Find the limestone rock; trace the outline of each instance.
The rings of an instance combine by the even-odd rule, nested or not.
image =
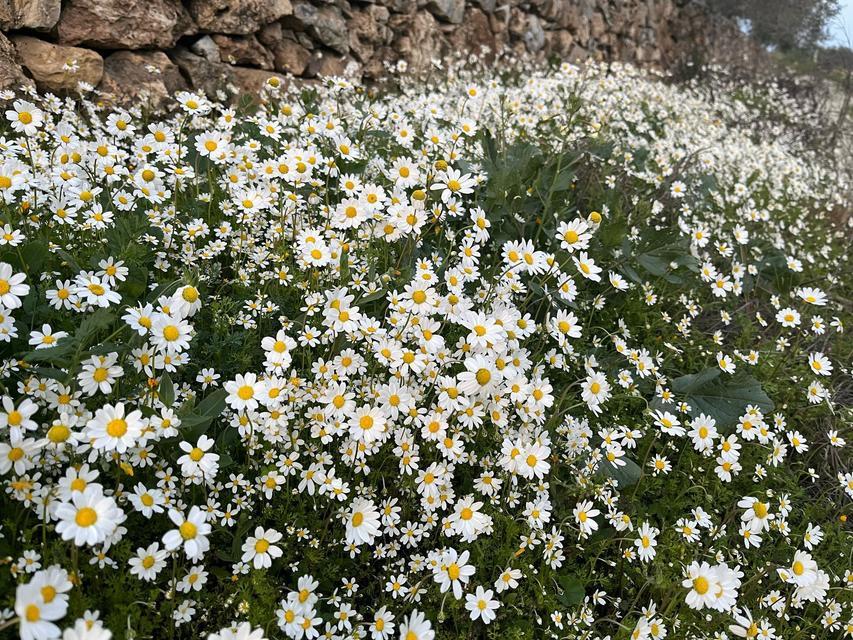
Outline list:
[[[197,55],[202,57],[211,62],[217,63],[221,61],[219,49],[217,45],[209,35],[205,35],[199,39],[190,46],[190,50]]]
[[[63,7],[58,26],[58,39],[60,44],[76,45],[81,44],[99,48],[116,49],[167,48],[174,46],[179,38],[192,30],[192,23],[179,0],[69,0]]]
[[[340,53],[345,54],[349,51],[349,37],[347,31],[347,24],[340,9],[333,5],[318,7],[304,0],[299,0],[293,4],[293,16],[286,22],[295,28],[307,31],[314,38],[322,44]]]
[[[104,75],[98,88],[101,92],[115,96],[116,102],[144,104],[156,108],[162,107],[173,93],[187,88],[187,84],[176,65],[162,51],[138,53],[127,51],[120,51],[112,54],[104,60]]]
[[[523,39],[527,50],[531,53],[535,53],[541,50],[545,44],[545,35],[541,21],[538,16],[531,14],[527,16],[527,27],[523,35]]]
[[[189,4],[189,10],[199,29],[206,32],[245,35],[251,34],[257,31],[262,27],[292,13],[291,0],[191,0]]]
[[[348,60],[344,57],[321,52],[316,52],[309,63],[308,67],[306,71],[306,76],[312,78],[317,77],[336,76],[340,76],[344,75],[347,68]]]
[[[360,62],[367,62],[374,54],[377,46],[390,43],[393,35],[387,24],[389,15],[387,9],[377,6],[371,6],[362,11],[354,11],[347,23],[347,29],[349,36],[349,48]]]
[[[61,7],[61,0],[0,0],[0,29],[6,30],[21,29],[49,30],[55,25],[59,19]]]
[[[284,37],[282,40],[277,43],[273,49],[274,59],[274,66],[277,72],[288,73],[298,76],[304,73],[311,59],[311,52],[297,42]]]
[[[389,24],[396,36],[392,47],[399,57],[407,61],[411,70],[426,70],[431,64],[432,59],[440,57],[445,47],[445,42],[438,23],[431,13],[419,11],[411,14],[403,14],[390,17]]]
[[[474,4],[478,5],[481,9],[487,13],[493,12],[496,8],[497,4],[496,0],[474,0]]]
[[[25,75],[19,62],[19,58],[15,46],[0,32],[0,89],[4,90],[7,89],[15,90],[24,85],[29,86],[33,86],[33,81]]]
[[[478,55],[484,50],[491,52],[486,59],[493,59],[497,48],[495,35],[492,31],[489,18],[483,11],[477,8],[470,8],[466,11],[463,23],[447,38],[453,50],[469,52]]]
[[[567,58],[571,52],[574,44],[574,40],[571,34],[565,30],[557,30],[555,31],[550,31],[546,33],[546,47],[550,52],[555,53],[564,58]]]
[[[286,78],[278,74],[253,68],[235,66],[231,67],[233,82],[241,94],[257,99],[262,89],[272,86],[284,88],[288,82]]]
[[[103,74],[103,59],[99,54],[88,49],[57,45],[27,36],[12,36],[11,40],[14,44],[23,66],[36,82],[40,89],[58,92],[76,89],[78,82],[84,82],[96,87]]]
[[[218,50],[220,61],[230,64],[257,67],[261,69],[270,70],[274,68],[273,54],[262,45],[254,35],[248,36],[230,36],[219,34],[213,34],[212,39]]]
[[[216,96],[218,92],[224,91],[227,86],[233,83],[232,65],[211,62],[204,58],[194,54],[182,47],[178,47],[170,52],[170,56],[194,90],[200,91],[210,96]]]
[[[430,0],[426,6],[428,10],[441,20],[454,24],[460,24],[463,20],[465,8],[465,0]]]
[[[411,13],[417,8],[418,4],[417,0],[383,0],[383,4],[391,11],[397,13]]]

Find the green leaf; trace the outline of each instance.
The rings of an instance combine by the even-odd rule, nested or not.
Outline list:
[[[42,242],[34,241],[21,246],[21,255],[23,259],[25,269],[31,274],[36,274],[42,271],[42,268],[49,255],[47,247]]]
[[[578,577],[570,574],[559,575],[557,581],[563,591],[558,595],[558,599],[566,606],[570,607],[579,604],[583,601],[585,594],[584,585]]]
[[[385,288],[380,288],[380,289],[369,295],[362,298],[357,303],[362,304],[375,301],[380,299],[384,297],[386,293]]]
[[[99,308],[84,319],[76,331],[75,336],[83,346],[87,346],[91,340],[97,333],[110,327],[114,320],[114,314],[106,309]]]
[[[728,426],[737,422],[740,416],[744,414],[748,405],[756,405],[764,414],[774,410],[774,404],[756,379],[746,374],[738,374],[721,380],[722,371],[716,367],[710,367],[699,373],[682,376],[672,381],[672,388],[676,393],[684,395],[686,400],[691,406],[691,415],[695,417],[702,413],[713,417],[719,426]]]
[[[68,375],[66,371],[54,368],[46,367],[36,367],[32,370],[36,375],[49,378],[64,383],[68,377]]]
[[[350,279],[349,256],[349,252],[346,250],[342,250],[340,258],[340,282],[344,284],[348,283]]]
[[[47,349],[35,350],[24,355],[23,360],[29,363],[44,363],[54,365],[60,368],[67,368],[70,364],[69,359],[73,354],[76,343],[75,338],[64,338],[57,346]]]
[[[642,475],[642,470],[634,461],[627,457],[623,457],[620,459],[626,463],[622,466],[617,466],[606,459],[602,460],[599,468],[601,473],[616,480],[619,488],[622,489],[637,483]]]
[[[212,418],[218,417],[225,408],[225,399],[227,396],[225,389],[217,389],[202,400],[196,408],[196,412],[202,415]]]
[[[56,254],[75,271],[82,271],[82,269],[74,257],[70,253],[63,249],[59,248],[55,249]]]
[[[175,396],[175,387],[170,377],[167,373],[162,376],[160,381],[158,393],[160,399],[166,407],[170,407],[174,404]]]
[[[192,410],[186,414],[181,416],[182,427],[189,430],[187,436],[193,439],[197,438],[206,432],[208,426],[221,414],[225,407],[225,399],[228,393],[223,389],[218,389],[210,394],[203,400]]]
[[[147,290],[148,272],[146,269],[139,267],[130,267],[128,275],[126,279],[122,284],[122,289],[130,299],[140,299]]]

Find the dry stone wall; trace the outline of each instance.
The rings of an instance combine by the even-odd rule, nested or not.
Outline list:
[[[337,0],[0,0],[0,89],[35,83],[40,89],[57,92],[77,90],[79,82],[123,101],[161,103],[172,91],[190,88],[213,94],[230,85],[247,92],[259,88],[271,75],[312,79],[322,75],[352,74],[370,80],[381,78],[393,64],[423,71],[435,60],[459,53],[485,54],[487,61],[499,52],[582,61],[588,59],[625,61],[641,65],[665,67],[697,48],[731,50],[731,42],[744,40],[734,26],[709,14],[700,2],[687,0]]]

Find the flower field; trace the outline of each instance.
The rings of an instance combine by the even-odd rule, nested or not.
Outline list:
[[[745,87],[718,75],[709,85],[673,84],[626,66],[563,66],[502,75],[451,68],[438,83],[404,79],[398,88],[368,89],[337,78],[304,89],[268,85],[255,103],[233,107],[185,92],[168,118],[105,106],[94,99],[2,95],[0,285],[0,637],[30,640],[339,638],[423,640],[456,638],[569,639],[755,638],[796,640],[853,637],[853,455],[853,343],[845,329],[852,308],[848,179],[802,136],[818,117],[773,85]]]

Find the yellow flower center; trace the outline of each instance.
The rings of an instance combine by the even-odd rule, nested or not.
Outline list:
[[[480,368],[476,373],[476,381],[482,386],[483,386],[489,383],[491,379],[491,374],[489,370],[485,368]]]
[[[195,538],[197,534],[197,526],[189,521],[185,521],[179,528],[179,532],[181,536],[184,540],[190,540]]]
[[[106,431],[111,437],[118,438],[124,436],[127,431],[128,426],[126,420],[119,418],[108,421],[106,427]]]
[[[97,513],[92,507],[82,507],[77,513],[75,517],[75,521],[78,526],[84,528],[90,527],[94,525],[98,518]]]
[[[707,593],[710,587],[709,580],[701,575],[693,580],[693,588],[698,594],[703,595]]]

